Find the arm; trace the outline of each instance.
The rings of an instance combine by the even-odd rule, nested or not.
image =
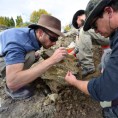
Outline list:
[[[95,77],[88,81],[86,81],[76,80],[75,76],[68,72],[65,78],[66,81],[72,85],[76,87],[82,91],[87,94],[90,94],[92,98],[93,98],[98,101],[109,101],[114,100],[118,98],[117,89],[118,91],[118,50],[116,49],[118,45],[117,45],[115,49],[114,48],[104,70],[102,75],[99,77],[95,78]]]
[[[77,80],[75,76],[70,72],[68,70],[68,72],[65,78],[66,81],[73,86],[74,86],[83,92],[89,95],[88,88],[87,90],[88,82],[88,81]]]
[[[31,82],[36,79],[36,78],[40,76],[47,70],[55,64],[62,60],[63,59],[64,59],[67,54],[67,50],[66,52],[65,48],[60,48],[58,49],[57,49],[51,57],[35,66],[32,68],[25,70],[23,70],[24,65],[25,64],[21,63],[10,65],[9,64],[6,68],[6,76],[7,80],[6,78],[7,85],[9,88],[15,91],[16,90]]]

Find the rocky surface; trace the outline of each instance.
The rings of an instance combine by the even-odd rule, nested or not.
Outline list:
[[[42,77],[49,86],[52,91],[52,95],[45,96],[42,91],[41,86],[43,86],[38,79],[34,82],[33,81],[34,96],[33,96],[29,99],[17,101],[19,100],[13,100],[5,94],[4,89],[5,80],[0,79],[0,118],[102,118],[101,113],[101,108],[99,104],[99,102],[94,101],[94,100],[80,91],[73,87],[68,85],[64,80],[64,77],[67,71],[68,70],[72,70],[74,74],[79,78],[77,79],[81,79],[81,68],[77,68],[76,65],[76,61],[75,57],[71,56],[68,56],[65,60],[56,65],[55,65],[42,75]],[[94,60],[96,67],[97,68],[100,61],[101,55],[101,49],[98,45],[93,47],[94,55]],[[65,46],[66,47],[71,41],[75,39],[72,35],[71,39],[70,37],[66,37],[67,39],[58,42],[56,47],[51,48],[51,50],[53,50],[61,46]],[[90,75],[83,79],[90,79],[91,77],[95,77],[99,75],[100,74],[98,68],[97,70],[96,68],[96,72]]]

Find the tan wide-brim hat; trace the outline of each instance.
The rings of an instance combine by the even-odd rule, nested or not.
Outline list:
[[[108,4],[111,4],[109,3],[113,0],[90,0],[86,8],[86,15],[87,17],[83,28],[85,32],[86,31],[89,30],[91,27],[91,23],[95,18],[99,16],[99,15]]]
[[[32,24],[28,26],[29,28],[34,29],[39,29],[37,28],[42,27],[49,30],[50,31],[58,35],[59,36],[65,37],[64,36],[64,35],[61,31],[61,21],[58,19],[52,16],[48,15],[42,14],[39,19],[38,24]]]

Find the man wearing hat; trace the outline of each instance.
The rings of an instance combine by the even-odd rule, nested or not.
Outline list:
[[[90,2],[88,4],[86,9],[87,17],[84,27],[85,32],[91,28],[92,28],[97,32],[98,32],[105,37],[110,37],[110,47],[112,50],[111,54],[106,65],[104,70],[101,76],[96,78],[94,78],[89,81],[85,81],[77,80],[74,75],[73,76],[71,72],[68,72],[65,78],[65,80],[85,93],[89,95],[93,98],[98,101],[107,101],[105,105],[102,105],[103,109],[103,116],[106,118],[118,118],[118,0],[90,0]]]
[[[56,18],[52,16],[48,15],[41,15],[38,24],[33,24],[28,27],[30,28],[14,28],[6,30],[0,33],[0,66],[1,70],[0,71],[2,75],[2,76],[6,76],[6,93],[14,99],[24,99],[32,96],[31,88],[29,88],[28,84],[35,80],[39,77],[47,70],[55,64],[64,59],[67,54],[66,48],[62,47],[61,47],[54,52],[53,55],[44,61],[35,66],[31,68],[30,68],[33,64],[35,61],[35,51],[39,50],[42,46],[43,47],[47,49],[56,44],[56,40],[57,41],[59,36],[64,36],[61,32],[61,21]]]
[[[82,27],[84,24],[86,18],[85,11],[83,10],[79,10],[74,14],[73,18],[72,23],[75,28],[79,30],[78,33],[79,31],[78,35],[79,35],[78,39],[76,39],[76,44],[75,51],[78,47],[79,48],[79,52],[76,55],[79,60],[80,64],[81,62],[82,72],[82,76],[83,78],[87,76],[87,75],[95,72],[95,67],[93,57],[93,45],[99,45],[104,46],[109,45],[109,38],[105,38],[99,34],[98,33],[94,33],[96,32],[92,29],[89,29],[91,30],[85,32],[84,30],[83,32],[83,27]]]

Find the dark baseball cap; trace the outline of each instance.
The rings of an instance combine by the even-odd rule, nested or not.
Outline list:
[[[86,8],[86,15],[87,17],[85,21],[84,28],[83,27],[84,31],[85,31],[89,30],[91,27],[91,21],[93,21],[93,19],[94,19],[100,15],[101,12],[102,14],[102,12],[106,6],[110,4],[112,0],[90,0]]]

